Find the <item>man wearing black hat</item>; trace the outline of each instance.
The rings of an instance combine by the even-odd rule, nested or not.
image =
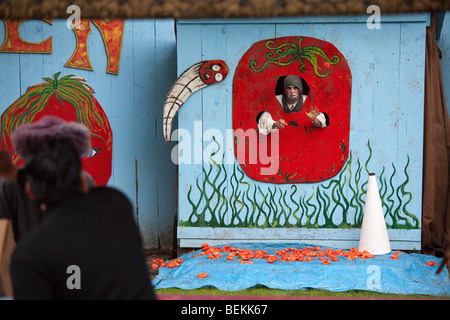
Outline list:
[[[284,94],[278,95],[276,97],[281,106],[285,112],[297,112],[301,110],[303,103],[306,99],[306,95],[303,95],[303,85],[301,79],[296,75],[290,75],[285,77],[283,84],[284,86]],[[283,129],[287,124],[282,118],[277,121],[273,120],[271,115],[268,111],[263,111],[258,115],[257,120],[259,132],[266,135],[272,130],[278,128]],[[311,120],[314,125],[319,128],[324,128],[328,126],[329,122],[328,115],[318,110],[317,108],[312,107],[310,111],[306,114]]]

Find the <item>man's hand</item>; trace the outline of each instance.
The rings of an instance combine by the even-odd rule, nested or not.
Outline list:
[[[287,124],[283,119],[279,119],[281,120],[276,121],[273,126],[278,128],[283,129]]]
[[[317,107],[313,107],[313,105],[310,110],[311,111],[305,114],[309,117],[307,118],[310,118],[314,123],[314,121],[316,118],[320,113]]]
[[[322,127],[322,123],[317,118],[320,113],[320,112],[317,107],[314,107],[312,106],[309,113],[306,113],[309,119],[310,118],[312,122],[315,126],[316,127],[320,128]]]

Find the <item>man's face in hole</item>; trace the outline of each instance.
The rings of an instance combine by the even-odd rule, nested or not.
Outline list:
[[[289,86],[285,88],[285,92],[288,102],[292,104],[292,103],[296,103],[299,99],[299,95],[300,93],[298,88],[293,86]]]

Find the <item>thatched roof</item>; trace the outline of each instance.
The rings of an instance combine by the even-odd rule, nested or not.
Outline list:
[[[369,5],[379,5],[382,14],[395,13],[405,13],[431,11],[445,11],[450,10],[450,1],[446,0],[73,0],[69,1],[53,0],[0,0],[0,18],[68,18],[71,13],[66,13],[68,5],[77,5],[81,10],[81,18],[228,18],[269,17],[316,15],[342,15],[365,14]]]

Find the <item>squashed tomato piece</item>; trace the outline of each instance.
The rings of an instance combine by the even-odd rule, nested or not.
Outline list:
[[[434,266],[439,264],[433,261],[429,261],[425,263],[429,266]]]
[[[200,273],[196,276],[199,278],[205,278],[209,275],[206,273]]]
[[[327,265],[330,264],[330,260],[328,259],[323,259],[322,262],[323,265]]]

